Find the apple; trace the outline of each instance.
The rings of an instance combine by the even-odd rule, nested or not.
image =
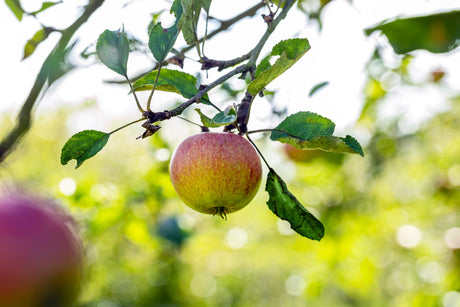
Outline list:
[[[292,161],[300,163],[307,163],[312,161],[316,159],[322,159],[333,164],[341,164],[344,156],[344,154],[324,151],[315,149],[311,150],[303,149],[299,149],[289,144],[283,144],[283,149],[288,158]]]
[[[0,306],[16,307],[67,306],[72,306],[78,295],[81,283],[82,267],[82,249],[81,244],[74,221],[64,211],[51,201],[14,192],[0,196]]]
[[[283,147],[286,154],[292,161],[299,162],[308,162],[314,159],[320,155],[321,155],[321,151],[317,150],[305,150],[299,149],[289,144],[283,144]]]
[[[196,211],[207,214],[217,214],[223,217],[244,207],[253,199],[261,183],[262,169],[260,158],[252,144],[246,139],[239,135],[228,132],[203,132],[186,138],[175,150],[170,161],[170,178],[177,193],[185,204]]]

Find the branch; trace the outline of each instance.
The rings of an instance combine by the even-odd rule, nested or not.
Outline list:
[[[255,15],[259,9],[265,6],[265,5],[262,1],[247,10],[232,18],[224,21],[220,21],[220,27],[216,29],[207,35],[205,39],[210,39],[220,33],[225,31],[233,25],[246,17],[250,17]],[[161,66],[167,66],[170,62],[175,63],[179,58],[179,62],[182,56],[196,46],[194,45],[189,45],[176,52],[177,55],[163,62]],[[142,72],[130,78],[132,80],[136,80],[140,78],[146,74],[159,68],[159,64],[156,62],[155,66],[147,71]],[[125,83],[125,80],[110,80],[106,83],[113,83],[118,84]],[[198,40],[199,43],[203,42],[204,37]],[[242,61],[226,67],[225,68],[232,66],[241,62]]]
[[[244,73],[255,70],[255,64],[262,49],[268,39],[282,19],[284,19],[296,0],[287,0],[282,11],[268,26],[267,30],[257,44],[248,55],[249,55],[249,59],[248,63],[238,66],[233,70],[222,76],[198,92],[196,95],[172,110],[168,110],[161,112],[146,111],[143,115],[148,118],[150,123],[166,120],[179,115],[192,104],[200,100],[203,96],[205,94],[213,88],[237,74]],[[240,105],[241,109],[237,115],[237,123],[244,129],[243,133],[247,133],[247,124],[252,103],[254,97],[248,93],[246,93],[245,97]]]
[[[255,67],[255,64],[266,42],[270,36],[274,31],[280,22],[280,21],[286,17],[288,12],[292,7],[296,1],[297,0],[286,0],[286,1],[282,10],[280,14],[272,21],[268,24],[268,27],[262,38],[261,38],[259,42],[255,47],[255,48],[251,50],[251,56],[250,56],[248,64],[250,65],[254,65]]]
[[[16,125],[0,143],[0,163],[12,152],[17,144],[31,127],[31,116],[32,110],[40,95],[44,93],[48,87],[62,75],[51,76],[63,61],[63,57],[70,40],[74,34],[102,4],[105,0],[91,0],[85,8],[81,16],[71,25],[66,29],[61,31],[62,35],[55,47],[45,59],[26,100],[18,114]]]
[[[245,63],[235,68],[235,69],[220,77],[211,83],[201,90],[194,96],[174,109],[161,112],[156,112],[148,111],[143,114],[148,120],[152,123],[169,119],[176,116],[181,115],[189,106],[198,101],[208,92],[215,87],[219,85],[234,76],[238,74],[246,72],[251,69]]]
[[[288,12],[291,8],[295,2],[295,0],[287,0],[282,11],[275,19],[271,19],[268,23],[268,27],[264,35],[254,49],[252,49],[249,53],[237,58],[231,60],[225,61],[221,61],[209,59],[204,56],[201,60],[202,66],[202,70],[207,70],[214,67],[218,67],[218,71],[222,70],[240,63],[250,58],[249,64],[254,66],[256,61],[259,56],[262,49],[269,37],[273,32],[281,20],[285,18]],[[274,16],[279,8],[279,6],[275,13],[271,12],[270,16]],[[267,4],[269,9],[268,2]]]
[[[221,61],[223,60],[216,60],[210,59],[206,57],[205,56],[201,58],[200,63],[201,61],[202,65],[201,69],[204,70],[208,70],[215,67],[218,67],[218,71],[222,71],[222,70],[236,65],[250,58],[251,52],[240,57],[234,58],[236,59]]]
[[[249,60],[247,64],[252,74],[254,73],[256,66],[256,62],[260,54],[263,47],[267,41],[270,36],[276,28],[281,20],[285,18],[288,12],[296,1],[294,0],[287,0],[280,14],[274,19],[268,23],[268,27],[266,31],[256,46],[251,50]],[[250,112],[254,98],[253,96],[246,92],[244,97],[242,101],[238,106],[237,119],[238,126],[241,133],[247,133],[247,124],[249,121]],[[226,129],[233,129],[230,126]]]

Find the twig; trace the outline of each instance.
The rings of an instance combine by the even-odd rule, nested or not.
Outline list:
[[[175,116],[181,115],[183,111],[191,105],[202,98],[205,94],[218,85],[224,82],[234,76],[241,73],[248,71],[250,68],[245,64],[244,64],[235,68],[235,69],[220,77],[211,83],[201,90],[194,96],[174,109],[161,112],[154,112],[148,111],[144,113],[144,116],[148,118],[151,124],[152,123],[169,119]]]
[[[238,66],[233,70],[222,76],[198,92],[196,95],[172,110],[168,110],[161,112],[156,112],[148,111],[144,113],[144,116],[148,118],[151,123],[166,120],[179,115],[192,104],[202,98],[204,94],[205,94],[213,88],[229,79],[235,75],[248,72],[249,71],[254,71],[256,66],[255,64],[265,43],[281,20],[285,18],[288,12],[295,2],[295,0],[287,0],[281,13],[273,20],[272,25],[268,27],[266,31],[253,50],[251,51],[248,63]],[[249,118],[249,115],[252,103],[254,97],[247,92],[245,98],[248,102],[248,106],[245,106],[244,110],[238,114],[240,121],[238,124],[242,123],[245,130],[243,133],[247,132],[246,124]]]
[[[40,70],[30,91],[28,96],[19,112],[16,125],[0,143],[0,162],[2,162],[11,152],[20,140],[31,127],[31,114],[34,106],[40,95],[44,93],[49,85],[50,86],[57,78],[50,79],[50,74],[53,73],[52,67],[56,67],[61,61],[62,54],[64,54],[70,40],[75,33],[103,3],[105,0],[91,0],[86,6],[82,14],[74,23],[64,30],[60,32],[63,34],[55,47],[50,53],[44,61]]]
[[[141,121],[145,120],[145,118],[140,118],[142,119],[135,120],[120,127],[108,133],[109,135],[110,133],[110,135],[115,133],[131,125]]]
[[[142,107],[139,101],[133,86],[131,82],[127,76],[125,75],[127,81],[130,87],[131,91],[132,92],[135,99],[136,104],[138,109],[141,113],[143,113],[145,112]]]
[[[287,0],[281,12],[271,23],[267,28],[267,29],[263,36],[255,47],[255,48],[250,51],[251,55],[248,62],[249,65],[255,65],[256,62],[264,45],[279,23],[280,21],[286,17],[288,12],[296,1],[297,0]]]
[[[203,57],[200,61],[202,64],[201,70],[208,70],[215,67],[218,67],[218,71],[222,71],[222,70],[236,65],[250,58],[251,53],[248,53],[240,57],[234,58],[236,59],[222,61],[218,60],[208,59],[207,57]]]
[[[157,86],[161,70],[162,66],[163,65],[159,65],[156,76],[153,86],[153,87],[148,98],[147,105],[147,111],[151,111],[151,101],[154,93]]]
[[[288,12],[296,1],[294,0],[287,0],[281,12],[274,20],[269,23],[266,31],[255,48],[251,50],[249,60],[247,64],[250,68],[251,74],[254,74],[257,60],[260,54],[263,47],[281,20],[285,18]],[[250,112],[254,98],[254,97],[247,92],[246,93],[245,97],[240,105],[241,111],[242,112],[238,112],[237,119],[238,125],[240,125],[240,128],[243,133],[247,132],[247,124],[249,120]]]

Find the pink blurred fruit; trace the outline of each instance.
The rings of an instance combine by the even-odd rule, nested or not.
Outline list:
[[[49,200],[23,195],[16,192],[0,196],[0,306],[17,307],[72,306],[78,295],[81,283],[82,265],[82,246],[73,220],[61,209]]]

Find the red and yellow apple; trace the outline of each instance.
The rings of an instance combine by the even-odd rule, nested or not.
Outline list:
[[[250,142],[241,136],[228,132],[204,132],[187,138],[175,149],[170,162],[170,175],[172,183],[178,195],[187,206],[201,213],[225,215],[241,209],[247,205],[254,197],[257,192],[261,182],[262,172],[260,157]]]
[[[82,265],[82,251],[81,242],[77,235],[75,224],[71,218],[60,208],[49,200],[13,193],[0,196],[0,306],[16,307],[35,306],[72,306],[78,295],[81,283]]]

